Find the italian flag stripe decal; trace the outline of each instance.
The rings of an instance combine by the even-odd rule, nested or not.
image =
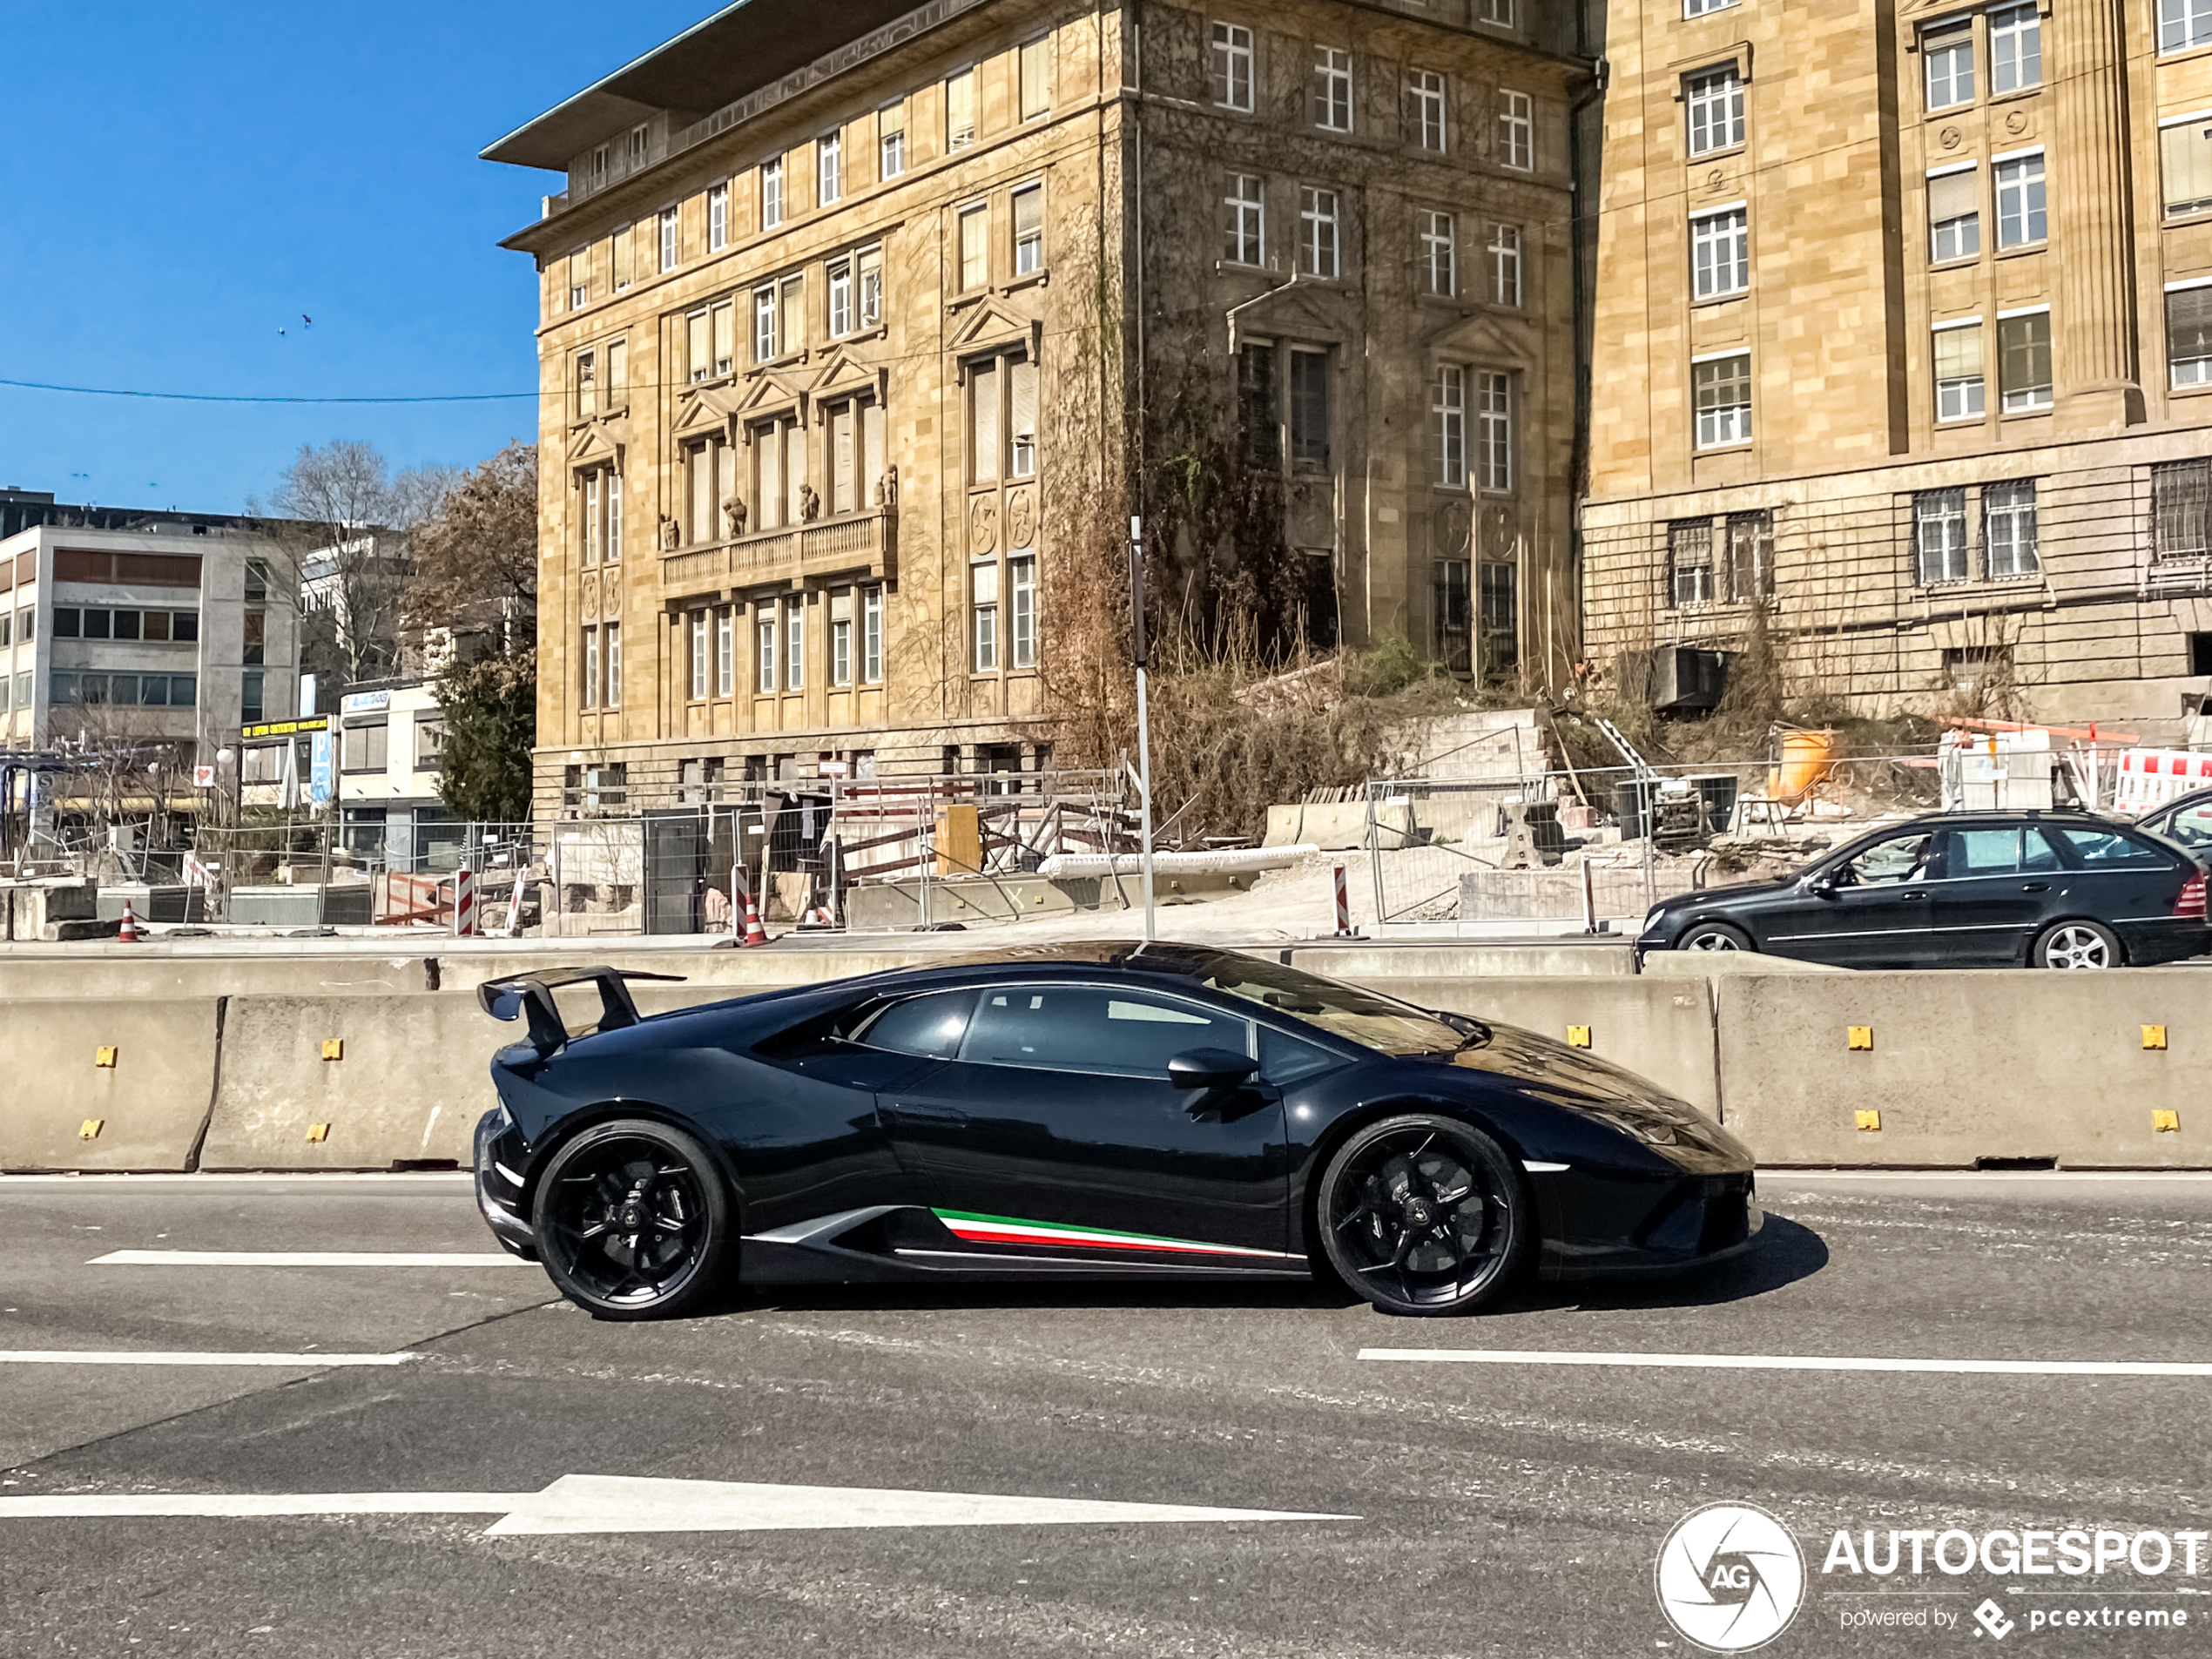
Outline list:
[[[1302,1255],[1177,1239],[1157,1236],[1072,1225],[1063,1225],[940,1209],[933,1211],[954,1235],[968,1242],[1038,1245],[1072,1246],[1107,1250],[1303,1261]]]

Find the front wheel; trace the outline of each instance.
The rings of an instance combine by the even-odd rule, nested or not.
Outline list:
[[[699,1312],[717,1294],[730,1253],[732,1206],[730,1195],[706,1149],[691,1135],[649,1120],[617,1120],[589,1129],[558,1150],[539,1183],[533,1210],[536,1241],[547,1273],[565,1296],[598,1318],[618,1321],[669,1318]]]
[[[1705,951],[1749,951],[1751,948],[1750,939],[1741,929],[1729,924],[1718,922],[1704,922],[1694,926],[1683,934],[1677,946],[1679,949]]]
[[[1534,1241],[1534,1217],[1524,1179],[1514,1162],[1491,1136],[1453,1118],[1421,1113],[1384,1119],[1355,1133],[1330,1162],[1322,1180],[1317,1214],[1324,1255],[1345,1284],[1382,1312],[1431,1316],[1470,1313],[1502,1298],[1518,1279]]]
[[[2072,921],[2055,924],[2038,938],[2033,948],[2031,961],[2037,968],[2060,969],[2103,969],[2121,966],[2124,957],[2118,937],[2103,924],[2085,921]]]

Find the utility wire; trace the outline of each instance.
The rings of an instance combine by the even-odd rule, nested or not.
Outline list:
[[[538,392],[492,394],[381,396],[279,396],[213,395],[74,386],[0,378],[0,387],[86,395],[211,403],[276,405],[382,405],[461,403],[537,399]]]

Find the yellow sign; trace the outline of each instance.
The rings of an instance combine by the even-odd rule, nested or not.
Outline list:
[[[1871,1051],[1874,1046],[1871,1026],[1853,1026],[1847,1027],[1847,1051]]]
[[[2168,1047],[2167,1026],[2161,1024],[2143,1024],[2141,1028],[2141,1046],[2146,1050],[2166,1050]]]
[[[1592,1046],[1591,1028],[1587,1025],[1568,1025],[1567,1028],[1567,1042],[1570,1047],[1587,1049]]]
[[[1877,1109],[1871,1110],[1862,1109],[1854,1112],[1856,1130],[1865,1132],[1879,1132],[1881,1127],[1880,1112]]]
[[[104,1127],[105,1119],[90,1118],[84,1121],[80,1128],[80,1139],[87,1141],[97,1139]]]
[[[327,730],[328,718],[318,716],[288,721],[256,725],[242,728],[241,739],[254,739]]]
[[[309,1143],[320,1144],[327,1143],[331,1125],[326,1123],[314,1123],[309,1126],[305,1139]]]
[[[114,1069],[118,1061],[118,1049],[114,1046],[100,1046],[96,1048],[95,1067],[98,1069]]]
[[[2178,1111],[2171,1109],[2153,1109],[2154,1132],[2179,1132]]]

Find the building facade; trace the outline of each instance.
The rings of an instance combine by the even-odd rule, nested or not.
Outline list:
[[[1253,534],[1290,550],[1315,594],[1309,632],[1359,644],[1399,631],[1467,671],[1553,673],[1575,657],[1570,492],[1575,416],[1569,111],[1595,83],[1548,8],[1524,0],[1298,0],[1271,7],[937,0],[927,5],[743,0],[489,147],[489,158],[566,172],[568,187],[506,245],[534,255],[541,278],[540,812],[667,806],[738,778],[1007,769],[1041,763],[1043,664],[1066,539],[1162,512],[1178,430],[1259,489],[1264,526],[1167,538],[1163,571],[1189,584],[1238,564]]]
[[[1617,1],[1609,10],[1589,490],[1585,511],[1587,619],[1594,662],[1676,644],[1740,648],[1757,632],[1774,643],[1796,685],[1876,711],[1909,707],[2124,721],[2162,732],[2212,668],[2212,546],[2207,520],[2212,395],[2212,15],[2182,0],[1897,5],[1838,0],[1784,10],[1757,0]]]

